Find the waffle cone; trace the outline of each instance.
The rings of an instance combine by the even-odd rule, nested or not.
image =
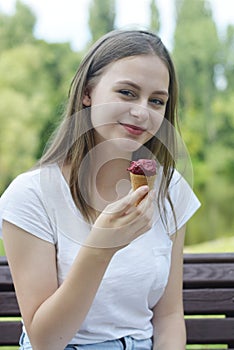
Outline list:
[[[130,178],[133,191],[134,190],[135,190],[139,187],[144,185],[148,185],[149,186],[149,190],[151,190],[154,188],[154,184],[156,177],[156,175],[150,176],[140,175],[134,174],[130,172]],[[139,201],[135,204],[137,205],[141,202]]]

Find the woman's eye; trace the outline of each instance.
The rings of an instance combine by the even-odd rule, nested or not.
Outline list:
[[[163,106],[165,105],[165,102],[163,100],[156,98],[154,98],[150,100],[150,102],[156,105]]]
[[[119,94],[120,93],[126,96],[130,97],[134,97],[134,93],[132,91],[124,89],[120,89],[122,90],[119,90]]]

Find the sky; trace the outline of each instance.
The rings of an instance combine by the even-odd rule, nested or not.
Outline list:
[[[74,50],[82,50],[89,39],[88,20],[88,8],[91,0],[20,0],[24,3],[30,6],[36,15],[37,19],[37,24],[35,30],[36,37],[52,42],[64,42],[69,41]],[[139,26],[146,29],[149,22],[149,6],[150,0],[116,0],[116,26],[119,28],[126,28]],[[162,27],[160,35],[165,45],[170,48],[172,44],[172,38],[174,27],[174,15],[173,0],[155,0],[160,12]],[[224,32],[226,27],[229,23],[234,24],[234,0],[209,0],[211,4],[214,18],[217,24],[220,34]],[[16,0],[0,0],[0,11],[11,13],[14,11],[14,5]],[[200,1],[198,0],[189,0],[192,1]]]

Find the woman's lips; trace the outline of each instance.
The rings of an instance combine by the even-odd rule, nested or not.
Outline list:
[[[130,134],[135,135],[140,135],[144,133],[145,129],[142,128],[134,125],[122,123],[119,124],[122,125],[126,131],[128,131]]]

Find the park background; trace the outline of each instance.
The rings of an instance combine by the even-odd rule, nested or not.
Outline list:
[[[194,179],[192,187],[202,203],[201,207],[188,224],[185,251],[234,251],[234,214],[233,210],[234,190],[234,156],[233,152],[234,140],[234,23],[229,23],[221,30],[216,21],[212,0],[171,0],[174,9],[173,18],[168,18],[168,26],[171,30],[170,41],[166,42],[176,65],[180,86],[180,103],[179,114],[181,122],[181,129],[193,166]],[[49,137],[60,121],[65,107],[70,82],[87,48],[99,37],[112,29],[119,28],[117,0],[86,0],[86,32],[78,29],[76,35],[84,45],[79,49],[70,42],[54,42],[38,36],[36,32],[38,20],[35,10],[25,1],[16,1],[13,12],[5,12],[0,0],[0,195],[18,174],[29,169],[40,156]],[[163,33],[167,24],[162,18],[162,7],[157,5],[163,1],[151,0],[142,2],[148,6],[148,17],[143,29],[149,29],[156,33]],[[53,20],[58,21],[56,13],[56,1],[48,0],[48,6],[54,5]],[[141,0],[134,2],[133,13]],[[0,241],[0,255],[5,253]],[[60,18],[61,29],[65,22]],[[225,0],[219,0],[225,7]],[[79,1],[77,1],[77,10],[79,13]]]

